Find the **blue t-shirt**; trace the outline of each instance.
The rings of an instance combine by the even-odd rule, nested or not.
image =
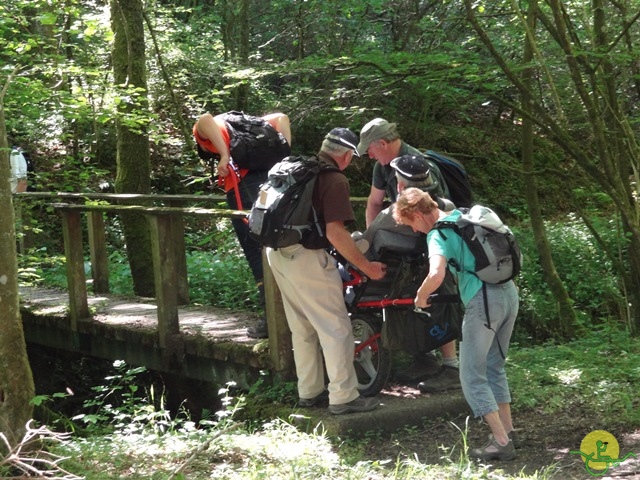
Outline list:
[[[443,229],[442,232],[446,237],[446,239],[441,235],[440,230],[433,229],[428,233],[427,238],[429,257],[436,255],[441,255],[445,257],[450,269],[454,275],[457,275],[461,299],[465,307],[482,287],[482,282],[476,275],[472,273],[475,269],[475,258],[466,245],[461,237],[452,229]],[[462,213],[458,210],[452,210],[454,211],[442,220],[447,221],[455,222]],[[460,268],[460,272],[448,262],[453,259]]]

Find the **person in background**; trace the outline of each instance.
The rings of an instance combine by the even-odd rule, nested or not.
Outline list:
[[[510,406],[511,396],[505,370],[506,357],[519,306],[518,292],[513,280],[497,285],[484,283],[475,274],[475,258],[459,234],[440,235],[438,231],[432,231],[435,224],[442,220],[455,222],[462,213],[457,209],[450,213],[440,210],[429,194],[415,188],[408,188],[400,195],[394,207],[394,217],[397,222],[410,226],[413,230],[427,234],[429,258],[429,271],[415,298],[415,306],[423,308],[428,307],[428,298],[441,284],[447,268],[457,277],[461,299],[465,307],[460,348],[460,379],[464,396],[476,417],[482,417],[492,431],[488,442],[480,448],[473,449],[468,453],[472,457],[486,461],[495,459],[510,460],[516,457],[514,442],[519,441],[513,425]],[[487,314],[491,320],[491,330],[486,325]],[[454,269],[451,262],[463,267]]]
[[[414,338],[409,338],[409,334],[403,333],[396,336],[406,337],[405,349],[413,356],[413,362],[404,370],[398,373],[398,380],[416,384],[422,393],[437,393],[451,390],[460,389],[459,370],[455,340],[440,347],[442,364],[441,366],[433,353],[417,351]],[[405,154],[389,162],[396,176],[397,192],[398,196],[407,188],[414,187],[432,194],[440,209],[447,212],[453,211],[455,207],[452,202],[437,195],[440,190],[437,179],[432,176],[430,163],[423,155]],[[415,236],[420,235],[406,225],[398,224],[393,216],[394,204],[390,206],[380,212],[364,232],[363,237],[370,245],[374,245],[376,233],[382,230],[405,236]],[[401,322],[395,323],[400,326]]]
[[[266,248],[266,256],[281,293],[287,321],[291,331],[294,357],[298,381],[299,407],[313,407],[326,400],[324,367],[329,378],[328,388],[329,412],[336,415],[373,410],[379,403],[376,398],[360,397],[357,387],[358,382],[354,365],[354,341],[350,319],[344,302],[342,281],[336,259],[327,252],[326,248],[332,246],[349,262],[371,279],[382,279],[387,267],[380,262],[370,261],[362,254],[345,225],[355,220],[349,196],[349,182],[342,172],[357,154],[358,136],[346,128],[334,128],[324,138],[318,157],[320,161],[335,166],[340,170],[326,170],[320,173],[315,184],[312,199],[323,232],[312,229],[304,235],[299,244],[276,249]]]
[[[238,194],[243,209],[250,209],[257,197],[260,186],[267,180],[268,171],[272,164],[265,164],[263,168],[248,169],[240,168],[233,163],[231,156],[231,133],[225,121],[226,113],[215,116],[207,113],[200,116],[193,128],[195,139],[200,148],[209,153],[219,156],[217,164],[217,173],[226,193],[228,208],[234,210],[239,209]],[[259,291],[261,307],[263,311],[263,315],[256,323],[247,329],[247,334],[253,338],[266,338],[268,334],[266,318],[264,316],[264,294],[262,256],[262,246],[250,237],[247,223],[241,219],[231,219],[232,224]],[[274,113],[261,117],[286,141],[288,148],[278,150],[281,160],[290,153],[291,137],[290,123],[288,116],[282,113]]]
[[[28,168],[27,161],[19,147],[13,146],[10,153],[10,158],[11,174],[10,181],[12,193],[18,193],[27,191],[28,183],[27,184]]]
[[[420,151],[404,142],[399,135],[396,124],[381,118],[375,118],[366,124],[362,129],[360,135],[360,141],[357,148],[361,154],[366,154],[372,159],[377,160],[373,170],[372,183],[366,206],[366,222],[367,228],[384,207],[385,195],[391,203],[395,202],[397,195],[397,182],[394,169],[390,165],[392,160],[406,154],[423,155]],[[437,165],[429,160],[429,167],[432,178],[438,185],[434,192],[439,198],[449,198],[449,191],[445,181]]]

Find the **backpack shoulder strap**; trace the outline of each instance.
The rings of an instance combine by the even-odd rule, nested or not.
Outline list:
[[[440,236],[445,240],[447,240],[447,237],[443,230],[451,230],[459,232],[459,228],[456,222],[452,221],[445,221],[439,220],[434,224],[433,229],[437,230]]]
[[[442,239],[446,241],[448,238],[446,234],[445,235],[445,230],[453,231],[461,237],[459,226],[456,221],[446,220],[441,220],[434,223],[433,229],[437,230]],[[457,271],[460,272],[462,269],[458,262],[454,258],[450,258],[447,263],[451,266]]]

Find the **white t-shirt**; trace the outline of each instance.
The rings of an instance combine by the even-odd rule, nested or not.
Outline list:
[[[27,179],[27,162],[25,158],[21,152],[16,149],[12,149],[10,154],[11,176],[10,180],[12,193],[16,193],[19,178],[20,179]]]

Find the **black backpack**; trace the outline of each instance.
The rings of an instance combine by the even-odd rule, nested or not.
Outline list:
[[[282,134],[278,132],[263,118],[247,115],[242,112],[231,111],[223,114],[230,136],[230,155],[236,165],[240,168],[245,168],[251,170],[268,170],[274,165],[292,153],[290,146]]]
[[[413,310],[388,308],[385,312],[385,321],[383,325],[383,345],[391,350],[404,349],[414,356],[424,354],[454,340],[462,340],[462,322],[464,314],[464,309],[460,301],[452,301],[458,294],[457,284],[451,272],[447,269],[442,283],[435,293],[441,298],[449,299],[445,301],[434,300],[429,308],[420,313]],[[413,297],[422,282],[414,284],[411,297]],[[423,269],[421,281],[424,277]]]
[[[449,190],[450,196],[450,200],[458,207],[471,208],[473,201],[473,197],[469,178],[465,169],[461,162],[456,159],[443,154],[438,153],[432,150],[427,150],[424,155],[436,164],[440,170]]]
[[[340,171],[337,167],[321,162],[315,157],[289,157],[273,166],[269,172],[267,181],[261,187],[258,193],[258,197],[251,209],[249,216],[249,235],[263,246],[275,248],[290,246],[300,242],[304,234],[315,227],[320,237],[324,236],[323,232],[312,204],[312,197],[316,180],[321,171]]]

